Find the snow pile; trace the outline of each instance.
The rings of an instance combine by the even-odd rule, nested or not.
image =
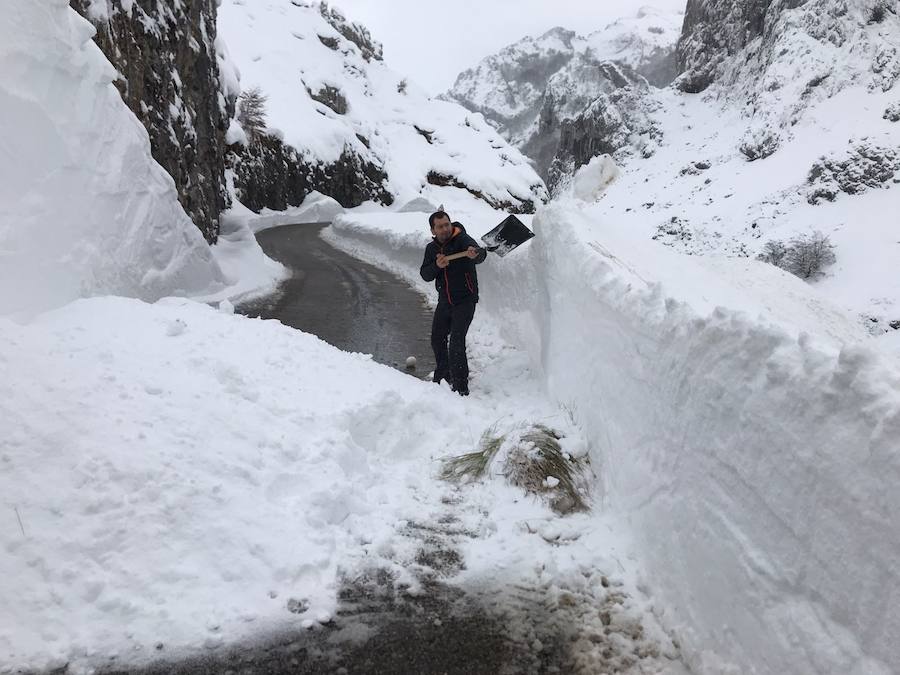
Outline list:
[[[618,167],[609,155],[600,155],[595,157],[587,164],[577,171],[572,181],[572,189],[575,197],[586,202],[594,202],[598,200],[609,186],[619,175]]]
[[[63,666],[75,674],[103,666],[125,669],[150,659],[211,652],[218,647],[330,621],[343,578],[386,568],[418,593],[422,543],[409,535],[417,527],[436,532],[451,522],[471,535],[451,543],[467,563],[459,583],[508,617],[512,609],[525,628],[536,623],[531,610],[553,600],[552,623],[539,626],[553,639],[562,631],[585,641],[582,658],[606,664],[611,651],[589,639],[610,624],[617,637],[613,656],[674,673],[678,650],[646,609],[652,599],[637,591],[634,570],[620,567],[632,555],[630,542],[611,520],[579,514],[560,522],[539,501],[526,499],[500,477],[462,491],[435,478],[442,458],[472,451],[487,428],[508,434],[537,420],[560,431],[573,453],[586,445],[563,412],[544,398],[523,353],[503,345],[484,317],[472,329],[473,394],[470,399],[372,362],[366,355],[342,353],[314,337],[272,322],[234,316],[230,302],[217,310],[192,301],[169,299],[150,305],[130,298],[97,298],[77,301],[22,325],[0,318],[0,417],[7,421],[0,471],[0,671]],[[523,633],[523,648],[536,649]]]
[[[892,515],[900,506],[900,361],[866,337],[853,319],[800,280],[758,261],[688,258],[648,241],[627,222],[608,219],[603,201],[588,208],[583,202],[552,204],[533,219],[536,238],[502,260],[491,257],[479,269],[482,303],[513,343],[528,350],[553,396],[570,407],[592,443],[592,460],[604,493],[603,504],[632,523],[651,588],[672,611],[665,615],[698,672],[831,672],[888,673],[893,657],[893,638],[900,630],[900,612],[884,593],[900,581],[894,562],[900,554],[900,538]],[[366,215],[346,215],[336,221],[332,235],[346,248],[414,278],[426,235],[413,222]],[[464,222],[476,238],[489,224]]]
[[[430,214],[438,210],[438,207],[427,199],[419,197],[409,201],[398,209],[398,212],[403,213],[414,213],[412,212],[426,213]]]
[[[77,302],[23,327],[4,321],[0,354],[9,367],[3,382],[3,418],[17,421],[8,430],[0,491],[4,496],[4,573],[0,588],[0,604],[4,609],[0,643],[3,663],[84,656],[79,647],[108,656],[123,649],[218,642],[293,617],[287,610],[296,592],[314,616],[332,605],[338,554],[393,523],[389,512],[374,507],[423,478],[404,468],[411,456],[430,451],[417,443],[429,427],[413,425],[448,392],[428,388],[399,373],[372,365],[367,356],[342,354],[315,338],[271,322],[249,320],[187,301],[167,301],[152,307],[133,300],[111,298]]]
[[[235,200],[231,208],[220,216],[220,232],[217,242],[212,248],[213,255],[222,270],[228,284],[226,288],[210,294],[192,296],[196,301],[215,302],[226,300],[240,302],[272,292],[277,288],[278,284],[290,275],[289,270],[280,263],[266,256],[256,239],[249,223],[256,223],[258,216]]]
[[[401,204],[420,195],[437,202],[444,198],[430,195],[462,187],[495,203],[523,209],[547,196],[542,182],[521,153],[507,144],[481,115],[470,113],[456,104],[429,99],[421,89],[384,65],[379,58],[380,46],[324,5],[286,0],[262,0],[248,4],[241,0],[224,0],[219,9],[218,27],[240,69],[243,88],[259,87],[267,97],[268,124],[281,130],[285,142],[297,149],[308,163],[335,163],[347,149],[388,173],[386,188]]]
[[[290,224],[300,224],[329,222],[346,210],[334,199],[317,191],[313,191],[306,197],[301,205],[280,211],[276,211],[269,209],[262,209],[258,214],[245,207],[235,199],[235,206],[226,213],[223,219],[236,225],[239,223],[247,227],[254,233],[270,228]]]
[[[177,292],[200,292],[222,285],[222,275],[201,235],[179,206],[173,181],[151,157],[147,133],[123,103],[112,83],[115,71],[91,40],[94,28],[62,2],[47,3],[13,0],[4,10],[4,19],[0,24],[0,61],[4,75],[0,91],[0,313],[34,311],[63,304],[80,296],[115,293],[150,299]]]

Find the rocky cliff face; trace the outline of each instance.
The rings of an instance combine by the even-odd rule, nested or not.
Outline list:
[[[798,5],[804,0],[789,0],[787,4],[776,0],[688,0],[682,34],[678,44],[678,66],[682,76],[679,81],[679,86],[684,92],[697,93],[706,89],[716,77],[724,61],[735,54],[764,33],[767,27],[771,29],[771,21],[767,26],[766,17],[770,6],[775,5],[775,12],[783,4]]]
[[[577,170],[597,155],[638,152],[646,157],[653,154],[655,145],[661,133],[652,119],[651,112],[656,108],[647,81],[628,66],[607,62],[596,69],[596,96],[573,116],[557,120],[558,136],[555,145],[555,153],[549,169],[548,184],[552,192],[556,190]],[[554,137],[538,135],[542,138]]]
[[[210,243],[217,239],[220,212],[230,204],[224,177],[225,137],[234,109],[236,89],[227,87],[220,73],[216,34],[216,0],[185,0],[174,3],[162,3],[155,0],[71,0],[71,6],[93,23],[97,30],[95,41],[120,73],[117,85],[125,102],[148,130],[154,158],[174,179],[182,206]]]
[[[345,207],[352,207],[371,199],[390,206],[394,197],[383,188],[387,175],[382,168],[362,159],[357,155],[348,151],[335,162],[328,164],[310,163],[295,149],[274,135],[263,135],[244,146],[234,146],[228,163],[233,167],[236,197],[247,207],[255,211],[265,208],[280,210],[299,205],[313,190],[324,191]]]
[[[785,127],[794,125],[807,107],[861,82],[872,91],[890,91],[900,78],[900,45],[898,41],[898,9],[896,3],[883,0],[689,0],[682,34],[678,46],[679,66],[683,72],[677,81],[678,88],[691,94],[705,91],[714,83],[721,85],[716,97],[746,102],[745,109],[749,116],[761,114],[767,118],[766,122]],[[778,111],[777,120],[770,113],[771,109]]]

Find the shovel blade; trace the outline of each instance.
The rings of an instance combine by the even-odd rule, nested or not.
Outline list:
[[[536,236],[516,216],[510,215],[497,226],[480,238],[487,249],[502,257],[510,252],[526,241]]]

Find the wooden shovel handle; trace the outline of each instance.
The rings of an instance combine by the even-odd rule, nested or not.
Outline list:
[[[460,252],[458,253],[452,254],[444,257],[448,261],[450,261],[462,258],[467,257],[468,253],[466,252]]]

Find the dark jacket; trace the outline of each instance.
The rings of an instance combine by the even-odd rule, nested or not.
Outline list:
[[[454,222],[451,238],[442,246],[435,238],[426,247],[423,261],[420,271],[421,277],[426,281],[434,281],[439,295],[439,303],[447,303],[453,305],[469,301],[478,302],[478,284],[476,266],[485,260],[488,250],[479,247],[475,240],[466,233],[464,228],[459,222]],[[436,260],[438,254],[449,255],[467,250],[470,245],[480,249],[478,255],[475,259],[465,258],[453,260],[443,270],[437,267]]]

